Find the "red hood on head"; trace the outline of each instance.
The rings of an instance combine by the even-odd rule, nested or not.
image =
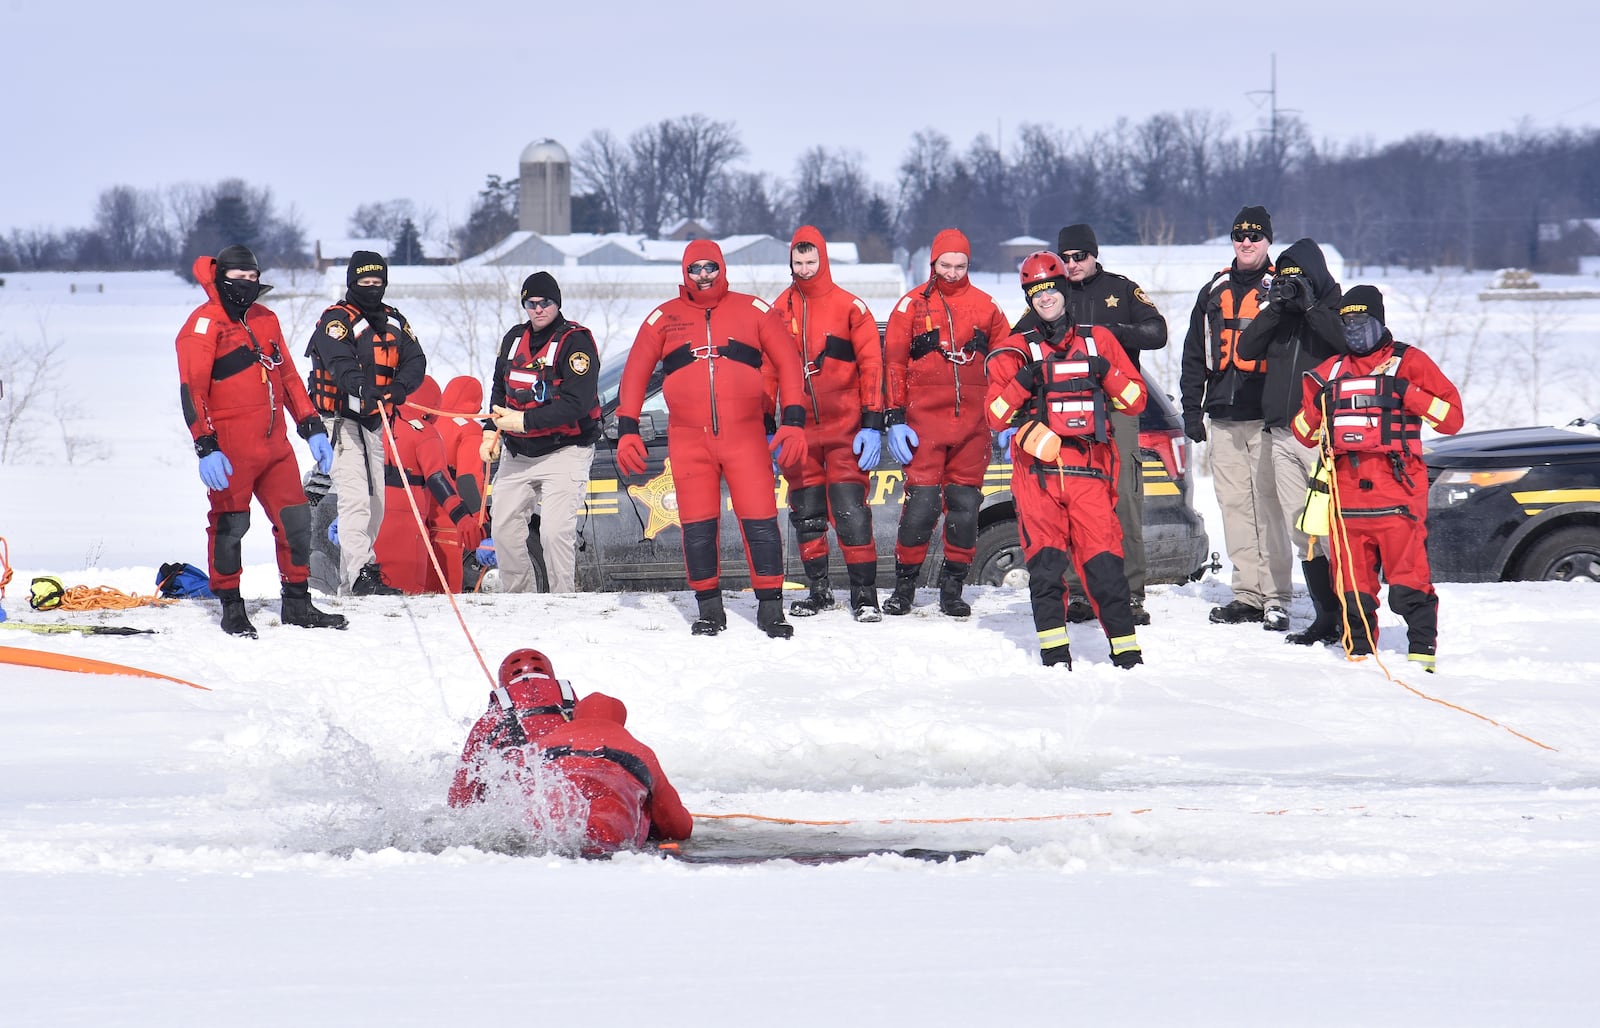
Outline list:
[[[716,306],[728,292],[728,270],[720,247],[715,241],[698,239],[688,242],[682,261],[683,284],[680,288],[680,296],[687,302],[696,306],[709,309]],[[690,265],[703,260],[715,261],[722,271],[710,290],[701,291],[695,288],[690,279],[687,270]]]
[[[421,384],[411,396],[418,403],[432,408],[439,409],[441,402],[441,391],[437,382],[430,375],[425,375]]]
[[[946,253],[959,252],[971,259],[971,248],[969,240],[959,229],[947,228],[937,233],[934,238],[930,254],[930,279],[942,294],[951,294],[964,288],[968,282],[968,277],[964,275],[958,282],[951,284],[938,277],[932,270],[939,257]]]
[[[625,705],[618,699],[595,691],[579,700],[574,711],[574,720],[585,719],[610,721],[620,725],[626,725],[627,712]]]
[[[817,248],[820,262],[817,274],[808,280],[793,279],[793,286],[808,298],[817,296],[832,288],[831,268],[825,241],[820,231],[813,226],[805,225],[796,230],[790,244],[791,257],[795,247],[803,242],[809,242]]]
[[[480,412],[483,401],[483,388],[480,381],[470,376],[462,376],[451,379],[444,388],[439,408],[457,416],[468,416]]]
[[[201,255],[196,258],[192,266],[192,272],[196,280],[203,288],[212,302],[220,302],[215,283],[215,278],[217,262],[215,257],[210,255]]]

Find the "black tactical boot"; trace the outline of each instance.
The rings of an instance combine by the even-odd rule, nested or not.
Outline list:
[[[828,576],[828,559],[824,557],[819,560],[809,560],[805,562],[805,571],[810,583],[810,593],[806,598],[793,602],[790,606],[789,613],[794,616],[801,617],[813,616],[821,611],[835,609],[836,602],[831,592]]]
[[[782,605],[781,594],[762,597],[758,595],[757,625],[771,638],[782,639],[793,638],[793,627],[785,620]],[[772,591],[778,594],[778,589]]]
[[[1073,597],[1069,599],[1066,609],[1066,618],[1069,623],[1076,624],[1088,623],[1095,620],[1096,616],[1093,607],[1085,599]]]
[[[1320,556],[1312,560],[1302,562],[1302,569],[1315,613],[1313,622],[1301,631],[1289,633],[1285,638],[1286,642],[1305,646],[1338,642],[1342,638],[1341,619],[1338,599],[1332,584],[1328,558]]]
[[[915,601],[916,582],[921,569],[920,564],[903,564],[896,562],[896,580],[892,595],[883,603],[882,612],[894,616],[901,616],[909,613]]]
[[[383,579],[380,566],[375,562],[368,562],[361,570],[351,587],[351,592],[355,595],[397,596],[403,594],[401,590],[389,584]]]
[[[329,628],[343,630],[348,628],[348,620],[343,616],[322,611],[313,605],[307,583],[284,583],[282,587],[281,622],[286,625],[310,628]]]
[[[948,616],[962,618],[970,616],[971,612],[970,605],[962,599],[962,592],[965,579],[970,569],[970,565],[954,563],[946,561],[941,572],[939,608],[942,613]]]
[[[1139,626],[1146,626],[1151,624],[1151,618],[1144,606],[1143,597],[1131,597],[1130,602],[1130,611],[1134,625]]]
[[[853,586],[850,591],[850,603],[854,620],[863,623],[879,623],[882,619],[876,586]]]
[[[1041,650],[1041,661],[1044,666],[1053,666],[1064,665],[1067,670],[1072,670],[1072,662],[1069,643],[1058,646],[1048,648]]]
[[[692,634],[698,636],[713,636],[723,631],[727,625],[722,595],[719,588],[696,593],[699,610],[697,619],[692,626]]]
[[[254,639],[258,638],[257,631],[248,618],[244,602],[238,588],[217,590],[215,594],[221,602],[222,611],[221,628],[227,634]]]
[[[1121,669],[1130,669],[1137,665],[1143,664],[1142,653],[1138,648],[1135,648],[1112,654],[1111,658],[1114,665]]]

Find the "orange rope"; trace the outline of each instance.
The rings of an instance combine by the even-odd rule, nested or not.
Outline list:
[[[1329,538],[1331,554],[1341,557],[1336,566],[1347,568],[1353,565],[1353,553],[1342,513],[1337,468],[1333,462],[1327,409],[1324,401],[1323,411],[1324,419],[1319,451],[1329,463],[1330,524],[1334,534]],[[1499,728],[1544,750],[1560,752],[1555,748],[1481,713],[1423,692],[1393,674],[1381,659],[1374,644],[1372,656],[1374,662],[1388,680],[1418,697],[1465,714]],[[1340,604],[1343,627],[1342,643],[1349,661],[1363,662],[1366,655],[1351,655],[1353,640],[1350,632],[1347,600],[1341,576],[1336,573],[1332,582]],[[1358,603],[1357,607],[1365,638],[1375,641],[1375,636],[1364,606]]]
[[[0,600],[4,600],[5,588],[12,580],[13,572],[9,562],[9,551],[8,544],[4,537],[0,537]]]
[[[411,488],[403,490],[436,575],[441,583],[448,581],[440,563],[426,524],[423,519]],[[493,689],[497,684],[496,676],[490,670],[466,623],[463,615],[453,593],[446,591],[445,596],[449,601],[473,654]],[[380,405],[379,410],[386,437],[398,463],[399,449],[393,433],[391,420],[385,407]]]
[[[72,611],[127,609],[142,606],[164,606],[179,602],[175,599],[169,599],[154,595],[129,594],[108,586],[97,587],[78,585],[65,589],[58,609]]]
[[[472,420],[482,420],[494,417],[493,412],[455,412],[438,410],[418,403],[408,398],[405,402],[404,406],[429,414],[452,419],[461,418]]]
[[[1107,818],[1121,813],[1142,815],[1154,812],[1156,808],[1136,808],[1121,812],[1111,811],[1079,812],[1024,816],[969,816],[946,818],[894,818],[830,819],[824,820],[789,818],[747,813],[690,813],[696,820],[747,820],[775,824],[833,827],[868,824],[889,825],[893,824],[924,825],[976,823],[1030,823]],[[1291,809],[1250,810],[1251,815],[1282,816],[1298,812]],[[1216,813],[1211,808],[1178,807],[1173,809],[1183,812]],[[1345,811],[1358,811],[1367,809],[1364,804],[1337,809]],[[1325,813],[1330,808],[1310,808],[1299,813]]]

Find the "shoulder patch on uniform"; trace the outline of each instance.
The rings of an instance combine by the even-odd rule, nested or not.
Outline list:
[[[1152,307],[1157,306],[1149,298],[1141,287],[1135,287],[1133,296],[1136,300]]]
[[[767,312],[771,309],[764,301],[759,298],[752,298],[752,305],[765,314]]]
[[[328,322],[324,329],[325,334],[330,338],[336,341],[345,339],[349,333],[349,327],[341,320],[335,319]]]
[[[408,336],[415,342],[417,338],[412,328],[409,324],[409,322],[402,322],[402,326],[407,336]]]
[[[588,373],[591,367],[590,357],[586,352],[578,351],[570,355],[568,362],[568,367],[574,375],[581,376]]]
[[[211,322],[208,317],[201,316],[196,318],[193,329],[196,334],[206,334],[209,330]]]
[[[902,297],[902,299],[895,309],[899,313],[903,313],[907,311],[912,300],[912,296],[908,294]]]
[[[662,317],[663,312],[659,307],[650,314],[646,320],[646,324],[653,325]]]
[[[854,299],[853,304],[859,312],[866,316],[869,312],[864,302],[859,297]]]

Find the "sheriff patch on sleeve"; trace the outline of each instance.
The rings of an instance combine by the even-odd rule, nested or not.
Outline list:
[[[1153,307],[1157,306],[1150,299],[1141,287],[1136,287],[1134,291],[1134,298],[1138,301],[1144,304]]]
[[[343,340],[348,334],[348,328],[342,321],[336,320],[332,320],[325,326],[324,331],[329,338],[338,341]]]
[[[574,375],[581,376],[589,372],[591,365],[589,356],[582,352],[575,352],[569,358],[569,368]]]

